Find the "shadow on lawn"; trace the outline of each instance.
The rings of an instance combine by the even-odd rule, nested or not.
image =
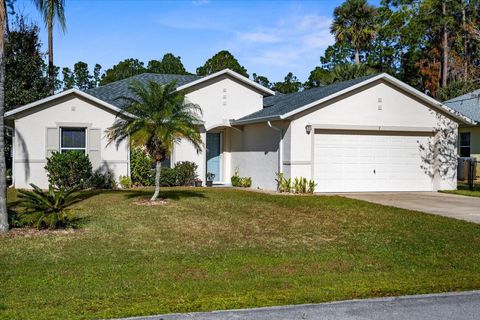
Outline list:
[[[194,190],[184,189],[169,189],[165,190],[161,190],[159,195],[159,199],[179,200],[183,198],[206,198],[203,192]],[[137,198],[142,199],[150,199],[154,192],[153,190],[126,190],[122,193],[125,193],[125,197],[129,199]]]

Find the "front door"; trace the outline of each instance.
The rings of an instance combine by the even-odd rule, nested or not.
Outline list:
[[[207,165],[207,173],[213,173],[215,176],[213,181],[221,181],[221,133],[207,133],[206,144],[207,153],[206,151]]]

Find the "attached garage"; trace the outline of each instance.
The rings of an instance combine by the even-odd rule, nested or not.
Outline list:
[[[313,167],[314,177],[318,192],[354,192],[377,191],[433,191],[433,179],[424,168],[423,150],[421,146],[428,146],[433,140],[433,134],[429,132],[384,132],[343,130],[332,131],[328,130],[315,130],[314,145],[314,163]]]
[[[456,148],[458,124],[467,120],[439,102],[387,74],[379,74],[285,95],[269,97],[264,100],[264,109],[234,122],[242,131],[247,124],[266,122],[271,129],[279,132],[278,147],[278,167],[271,170],[280,170],[285,177],[293,179],[303,177],[316,183],[315,192],[380,192],[403,191],[431,191],[456,189],[457,152]],[[260,167],[258,163],[252,162],[252,168]],[[257,135],[265,140],[264,135]]]

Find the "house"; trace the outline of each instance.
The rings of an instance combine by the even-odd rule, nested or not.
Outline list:
[[[276,172],[282,172],[287,177],[303,177],[316,180],[316,192],[377,191],[427,191],[456,188],[457,127],[466,120],[440,103],[387,74],[379,74],[286,95],[276,93],[230,70],[224,70],[208,76],[143,74],[83,92],[74,88],[8,112],[6,116],[9,125],[14,128],[13,175],[15,188],[26,188],[32,182],[42,187],[48,187],[44,168],[46,159],[52,151],[81,150],[88,153],[94,168],[110,168],[116,177],[129,174],[129,146],[123,142],[117,149],[114,144],[107,145],[105,130],[111,125],[123,106],[118,97],[130,94],[128,89],[132,81],[168,83],[173,80],[177,81],[177,89],[185,92],[188,101],[198,104],[203,110],[203,124],[199,130],[206,147],[199,155],[188,142],[183,141],[176,145],[170,157],[171,166],[180,161],[193,161],[197,163],[199,176],[204,180],[207,172],[215,173],[215,183],[228,184],[232,174],[252,177],[252,187],[275,190]]]
[[[460,123],[458,131],[459,132],[458,151],[460,157],[473,157],[480,161],[480,89],[472,92],[462,95],[444,102],[446,106],[467,118],[469,121],[465,123]]]

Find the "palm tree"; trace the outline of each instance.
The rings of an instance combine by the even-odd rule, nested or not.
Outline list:
[[[0,233],[8,231],[9,227],[6,197],[6,167],[4,147],[4,132],[5,134],[4,117],[5,106],[4,102],[5,68],[4,50],[6,26],[6,9],[4,1],[0,1]]]
[[[347,0],[340,6],[335,8],[334,13],[334,19],[330,29],[331,33],[335,36],[336,41],[342,43],[351,45],[355,51],[355,64],[360,64],[360,51],[368,46],[376,35],[377,27],[375,19],[376,13],[376,8],[370,5],[364,0]]]
[[[65,0],[33,0],[33,1],[42,15],[45,23],[48,30],[48,51],[49,53],[48,70],[50,85],[50,92],[53,96],[55,89],[55,79],[53,57],[53,30],[54,20],[57,20],[61,27],[65,33],[66,27],[66,22],[64,9],[65,7]]]
[[[363,64],[355,64],[345,63],[337,65],[331,70],[327,81],[329,84],[346,81],[375,74],[377,71],[368,66]]]
[[[123,114],[119,115],[112,126],[106,130],[109,143],[116,142],[117,148],[124,139],[129,139],[132,146],[143,147],[156,162],[155,192],[150,201],[157,200],[160,190],[161,163],[172,152],[174,145],[184,139],[192,143],[199,153],[202,148],[203,144],[198,127],[201,122],[201,110],[199,106],[185,101],[185,97],[183,93],[176,91],[176,82],[164,85],[151,81],[146,85],[135,81],[130,87],[133,96],[120,98],[127,102]]]

